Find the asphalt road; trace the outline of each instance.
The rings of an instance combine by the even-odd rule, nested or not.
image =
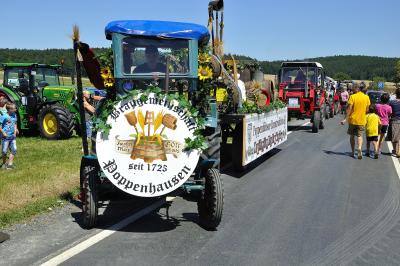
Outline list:
[[[366,158],[357,160],[350,157],[346,128],[339,125],[339,117],[327,121],[326,129],[317,134],[310,133],[310,128],[291,126],[292,131],[287,141],[240,176],[227,170],[223,176],[225,195],[224,217],[217,231],[207,232],[197,224],[198,219],[196,204],[178,197],[169,209],[169,220],[165,214],[165,209],[151,213],[121,229],[65,261],[62,265],[400,265],[400,185],[394,162],[385,144],[384,154],[377,160]],[[0,264],[13,265],[40,264],[101,232],[101,228],[87,231],[79,226],[78,207],[70,206],[38,219],[29,224],[8,229],[12,239],[0,245]],[[137,205],[118,202],[100,221],[102,229],[114,223],[122,216],[134,211]],[[307,121],[292,121],[290,125],[298,125]],[[116,212],[122,209],[126,212]]]

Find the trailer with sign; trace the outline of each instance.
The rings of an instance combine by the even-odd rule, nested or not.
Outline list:
[[[265,113],[257,114],[229,114],[221,115],[222,127],[223,131],[222,135],[221,158],[223,166],[232,162],[234,169],[241,171],[247,167],[252,162],[261,157],[287,140],[287,108],[285,107]]]

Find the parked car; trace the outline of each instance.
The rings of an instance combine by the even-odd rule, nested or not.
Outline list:
[[[381,102],[381,96],[386,93],[383,91],[373,91],[369,90],[371,91],[367,91],[367,94],[370,98],[370,100],[372,104],[376,104]]]

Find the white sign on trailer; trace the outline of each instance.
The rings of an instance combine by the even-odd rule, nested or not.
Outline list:
[[[243,147],[242,166],[245,166],[279,145],[287,140],[287,107],[281,109],[262,114],[256,114],[246,115],[243,121]]]

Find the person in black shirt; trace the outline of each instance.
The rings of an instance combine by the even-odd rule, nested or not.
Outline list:
[[[144,64],[140,65],[135,68],[134,73],[149,73],[158,72],[165,73],[166,67],[165,65],[159,62],[159,53],[157,47],[153,46],[148,46],[145,51],[145,55],[146,61]]]
[[[400,89],[396,89],[396,99],[391,101],[390,102],[389,104],[392,108],[392,114],[390,122],[391,126],[391,139],[393,146],[394,150],[391,152],[398,157],[400,157],[400,144],[399,146],[400,138]]]

